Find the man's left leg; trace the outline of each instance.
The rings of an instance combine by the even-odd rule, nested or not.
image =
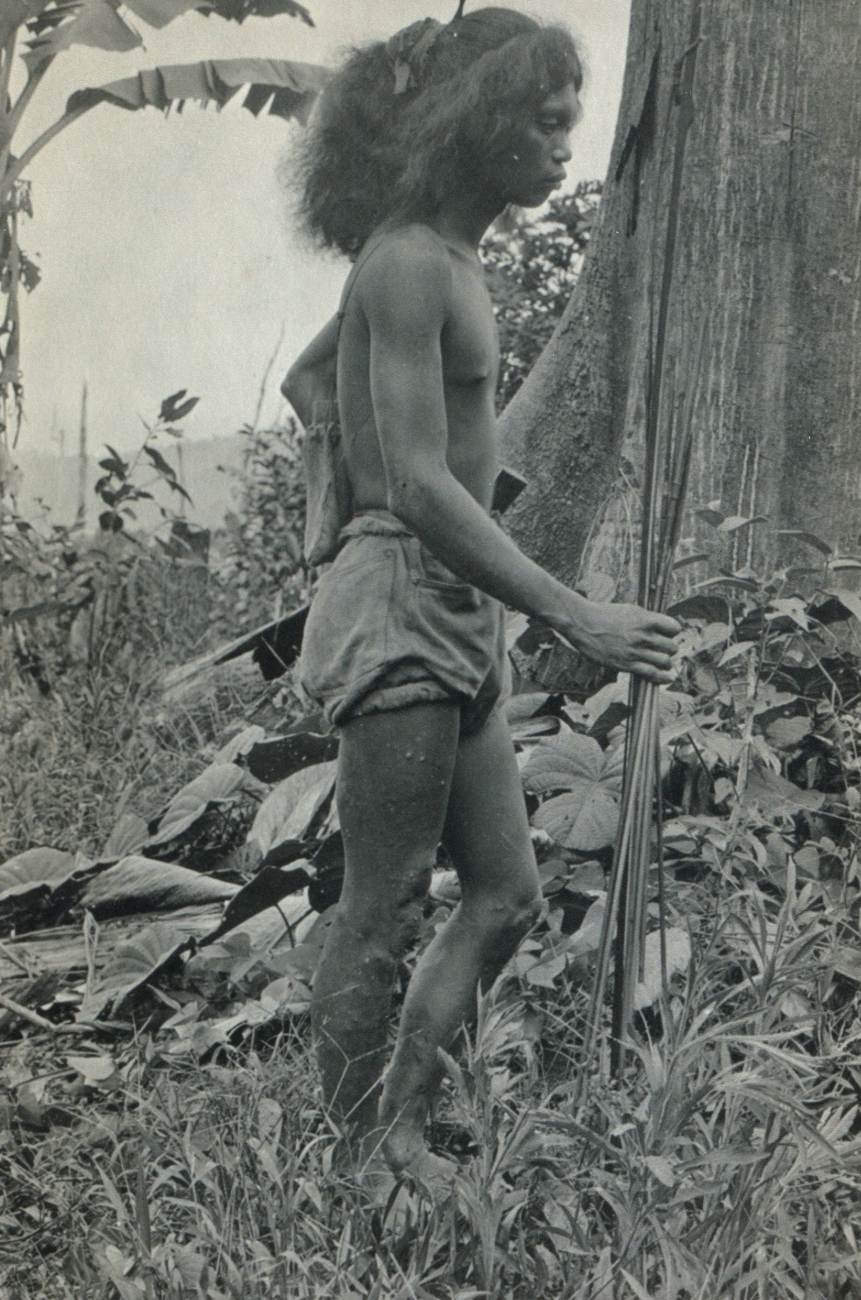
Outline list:
[[[520,778],[508,726],[497,710],[478,734],[461,741],[455,763],[443,840],[457,867],[462,889],[462,902],[423,955],[411,979],[403,1009],[395,1052],[385,1080],[379,1115],[385,1156],[394,1169],[434,1176],[434,1161],[425,1148],[424,1128],[430,1103],[442,1077],[437,1048],[448,1049],[461,1027],[474,1021],[477,984],[489,987],[538,916],[541,896]]]

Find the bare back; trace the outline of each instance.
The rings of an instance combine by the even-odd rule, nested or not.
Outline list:
[[[497,466],[494,399],[498,366],[498,346],[494,316],[481,265],[475,253],[446,242],[428,226],[416,224],[373,236],[356,267],[346,301],[339,346],[338,385],[343,435],[356,508],[386,508],[391,495],[392,458],[388,453],[392,437],[408,439],[417,454],[442,455],[449,471],[484,509],[489,509]]]

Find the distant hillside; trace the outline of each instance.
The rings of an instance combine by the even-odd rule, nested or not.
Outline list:
[[[155,477],[154,495],[159,502],[203,527],[218,528],[231,506],[235,489],[232,475],[225,470],[240,468],[246,441],[241,434],[165,445],[161,441],[158,448],[177,472],[179,479],[193,500],[191,506]],[[74,523],[78,505],[79,462],[77,458],[57,455],[29,455],[25,453],[17,456],[23,478],[17,504],[22,516],[34,522],[42,516],[44,507],[48,508],[49,521],[66,524]],[[102,472],[97,462],[105,452],[100,448],[99,455],[86,458],[85,524],[92,528],[102,507],[92,488]],[[142,502],[135,506],[138,526],[149,528],[158,524],[161,515],[150,503]],[[136,480],[142,484],[151,476],[142,469]]]

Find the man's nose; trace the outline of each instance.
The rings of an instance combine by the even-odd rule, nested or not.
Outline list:
[[[552,153],[553,160],[558,164],[562,164],[570,161],[573,155],[567,140],[554,146]]]

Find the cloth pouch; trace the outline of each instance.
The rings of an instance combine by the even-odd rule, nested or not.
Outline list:
[[[352,493],[341,434],[337,400],[333,398],[314,402],[312,423],[306,428],[302,446],[303,465],[306,489],[306,513],[303,552],[308,565],[318,565],[332,561],[339,550],[339,534],[353,516]]]

